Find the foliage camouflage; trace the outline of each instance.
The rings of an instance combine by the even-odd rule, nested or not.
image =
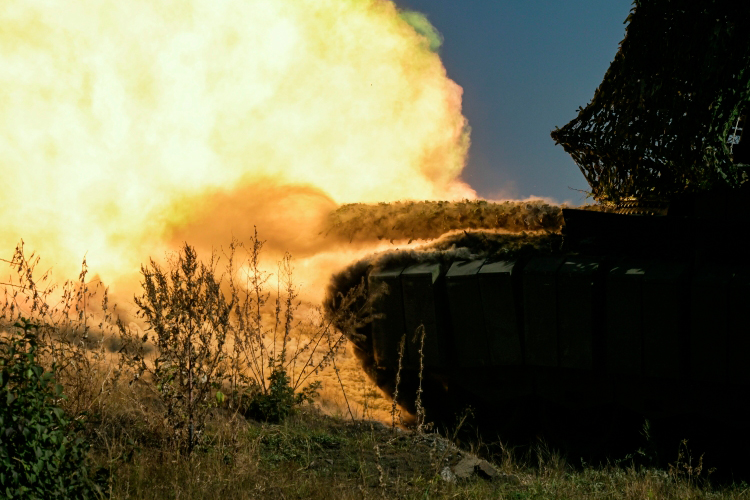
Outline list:
[[[530,231],[559,231],[563,223],[561,206],[548,204],[542,200],[491,202],[481,200],[452,201],[402,201],[390,203],[368,204],[357,203],[343,205],[329,214],[325,223],[325,234],[354,242],[382,240],[432,240],[452,231],[477,229],[502,230],[513,232]]]
[[[627,21],[626,35],[614,60],[589,105],[579,109],[579,116],[562,128],[556,128],[551,135],[572,156],[591,186],[592,194],[597,200],[616,202],[625,197],[668,199],[677,194],[724,186],[735,187],[742,181],[737,166],[732,163],[727,142],[730,131],[750,97],[750,34],[746,22],[750,17],[750,3],[724,0],[707,0],[700,2],[679,2],[675,0],[636,0]]]

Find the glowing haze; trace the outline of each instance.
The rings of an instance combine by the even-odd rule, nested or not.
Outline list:
[[[111,280],[136,272],[141,261],[172,246],[176,239],[245,237],[255,223],[260,225],[261,237],[300,239],[300,229],[343,202],[474,198],[474,192],[459,180],[468,147],[468,127],[461,111],[461,88],[449,79],[435,50],[440,36],[420,14],[399,12],[390,0],[73,0],[54,2],[39,0],[4,0],[0,15],[0,164],[4,192],[0,198],[0,247],[5,258],[21,238],[63,275],[70,276],[86,252],[91,268]],[[316,251],[292,240],[290,250]],[[221,246],[228,241],[202,242]]]

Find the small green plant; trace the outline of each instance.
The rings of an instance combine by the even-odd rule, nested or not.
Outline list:
[[[12,499],[55,498],[98,498],[97,488],[90,478],[87,460],[88,443],[77,435],[77,422],[71,420],[57,403],[63,399],[62,386],[56,383],[53,373],[45,370],[37,361],[37,327],[23,319],[15,324],[8,337],[0,337],[0,497]]]
[[[247,406],[246,415],[256,420],[278,423],[286,419],[293,410],[304,403],[313,401],[320,382],[313,383],[307,386],[299,392],[295,392],[291,384],[291,380],[285,369],[277,364],[272,370],[269,380],[269,386],[267,392],[258,391],[250,398]]]

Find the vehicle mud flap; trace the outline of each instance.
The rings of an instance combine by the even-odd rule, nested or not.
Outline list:
[[[387,286],[387,291],[376,299],[373,309],[382,315],[374,319],[371,325],[372,347],[376,365],[380,367],[398,367],[399,346],[402,336],[406,334],[404,319],[402,288],[400,276],[404,268],[400,268],[374,271],[369,275],[368,282],[371,291],[383,285]]]
[[[449,350],[445,339],[445,326],[443,322],[445,306],[445,299],[440,292],[441,266],[437,263],[425,263],[407,267],[401,274],[405,326],[407,334],[406,356],[405,365],[413,369],[418,369],[420,365],[420,357],[421,337],[420,326],[424,326],[424,338],[423,361],[425,367],[440,367],[446,364],[446,356]]]
[[[726,382],[728,366],[729,286],[734,277],[733,270],[714,264],[707,264],[696,268],[691,285],[690,370],[691,379],[696,381],[717,382]]]
[[[538,256],[532,258],[524,269],[523,274],[524,345],[524,360],[526,364],[533,366],[555,367],[559,365],[558,352],[557,317],[557,272],[564,259],[560,256]]]
[[[606,332],[605,336],[606,372],[612,375],[623,375],[627,377],[638,376],[642,375],[643,311],[643,283],[647,265],[645,262],[624,260],[618,263],[607,273],[606,284]]]
[[[604,304],[603,297],[603,281],[600,271],[604,266],[601,258],[575,256],[566,259],[559,269],[557,277],[557,294],[559,358],[561,368],[594,370],[595,353],[601,342],[602,312]]]
[[[645,273],[643,281],[643,372],[646,377],[675,380],[686,376],[688,367],[687,350],[688,311],[689,298],[688,265],[683,262],[651,262]]]
[[[484,318],[480,281],[478,273],[484,263],[483,259],[472,261],[457,261],[452,264],[445,277],[445,281],[453,344],[457,365],[464,368],[488,366],[490,362],[490,352]]]
[[[481,292],[481,303],[487,335],[491,362],[492,366],[517,366],[523,364],[522,343],[522,307],[520,293],[520,273],[521,265],[518,260],[505,260],[507,261],[486,262],[479,271],[479,280]]]

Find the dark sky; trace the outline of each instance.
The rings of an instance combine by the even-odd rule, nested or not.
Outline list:
[[[625,33],[624,22],[632,6],[632,0],[395,0],[400,7],[422,12],[443,35],[444,41],[440,54],[450,77],[464,88],[463,110],[472,128],[470,156],[463,178],[485,198],[542,196],[577,204],[584,203],[585,197],[574,189],[588,189],[588,184],[568,154],[549,137],[555,126],[562,126],[574,118],[578,107],[588,104],[611,62]]]

